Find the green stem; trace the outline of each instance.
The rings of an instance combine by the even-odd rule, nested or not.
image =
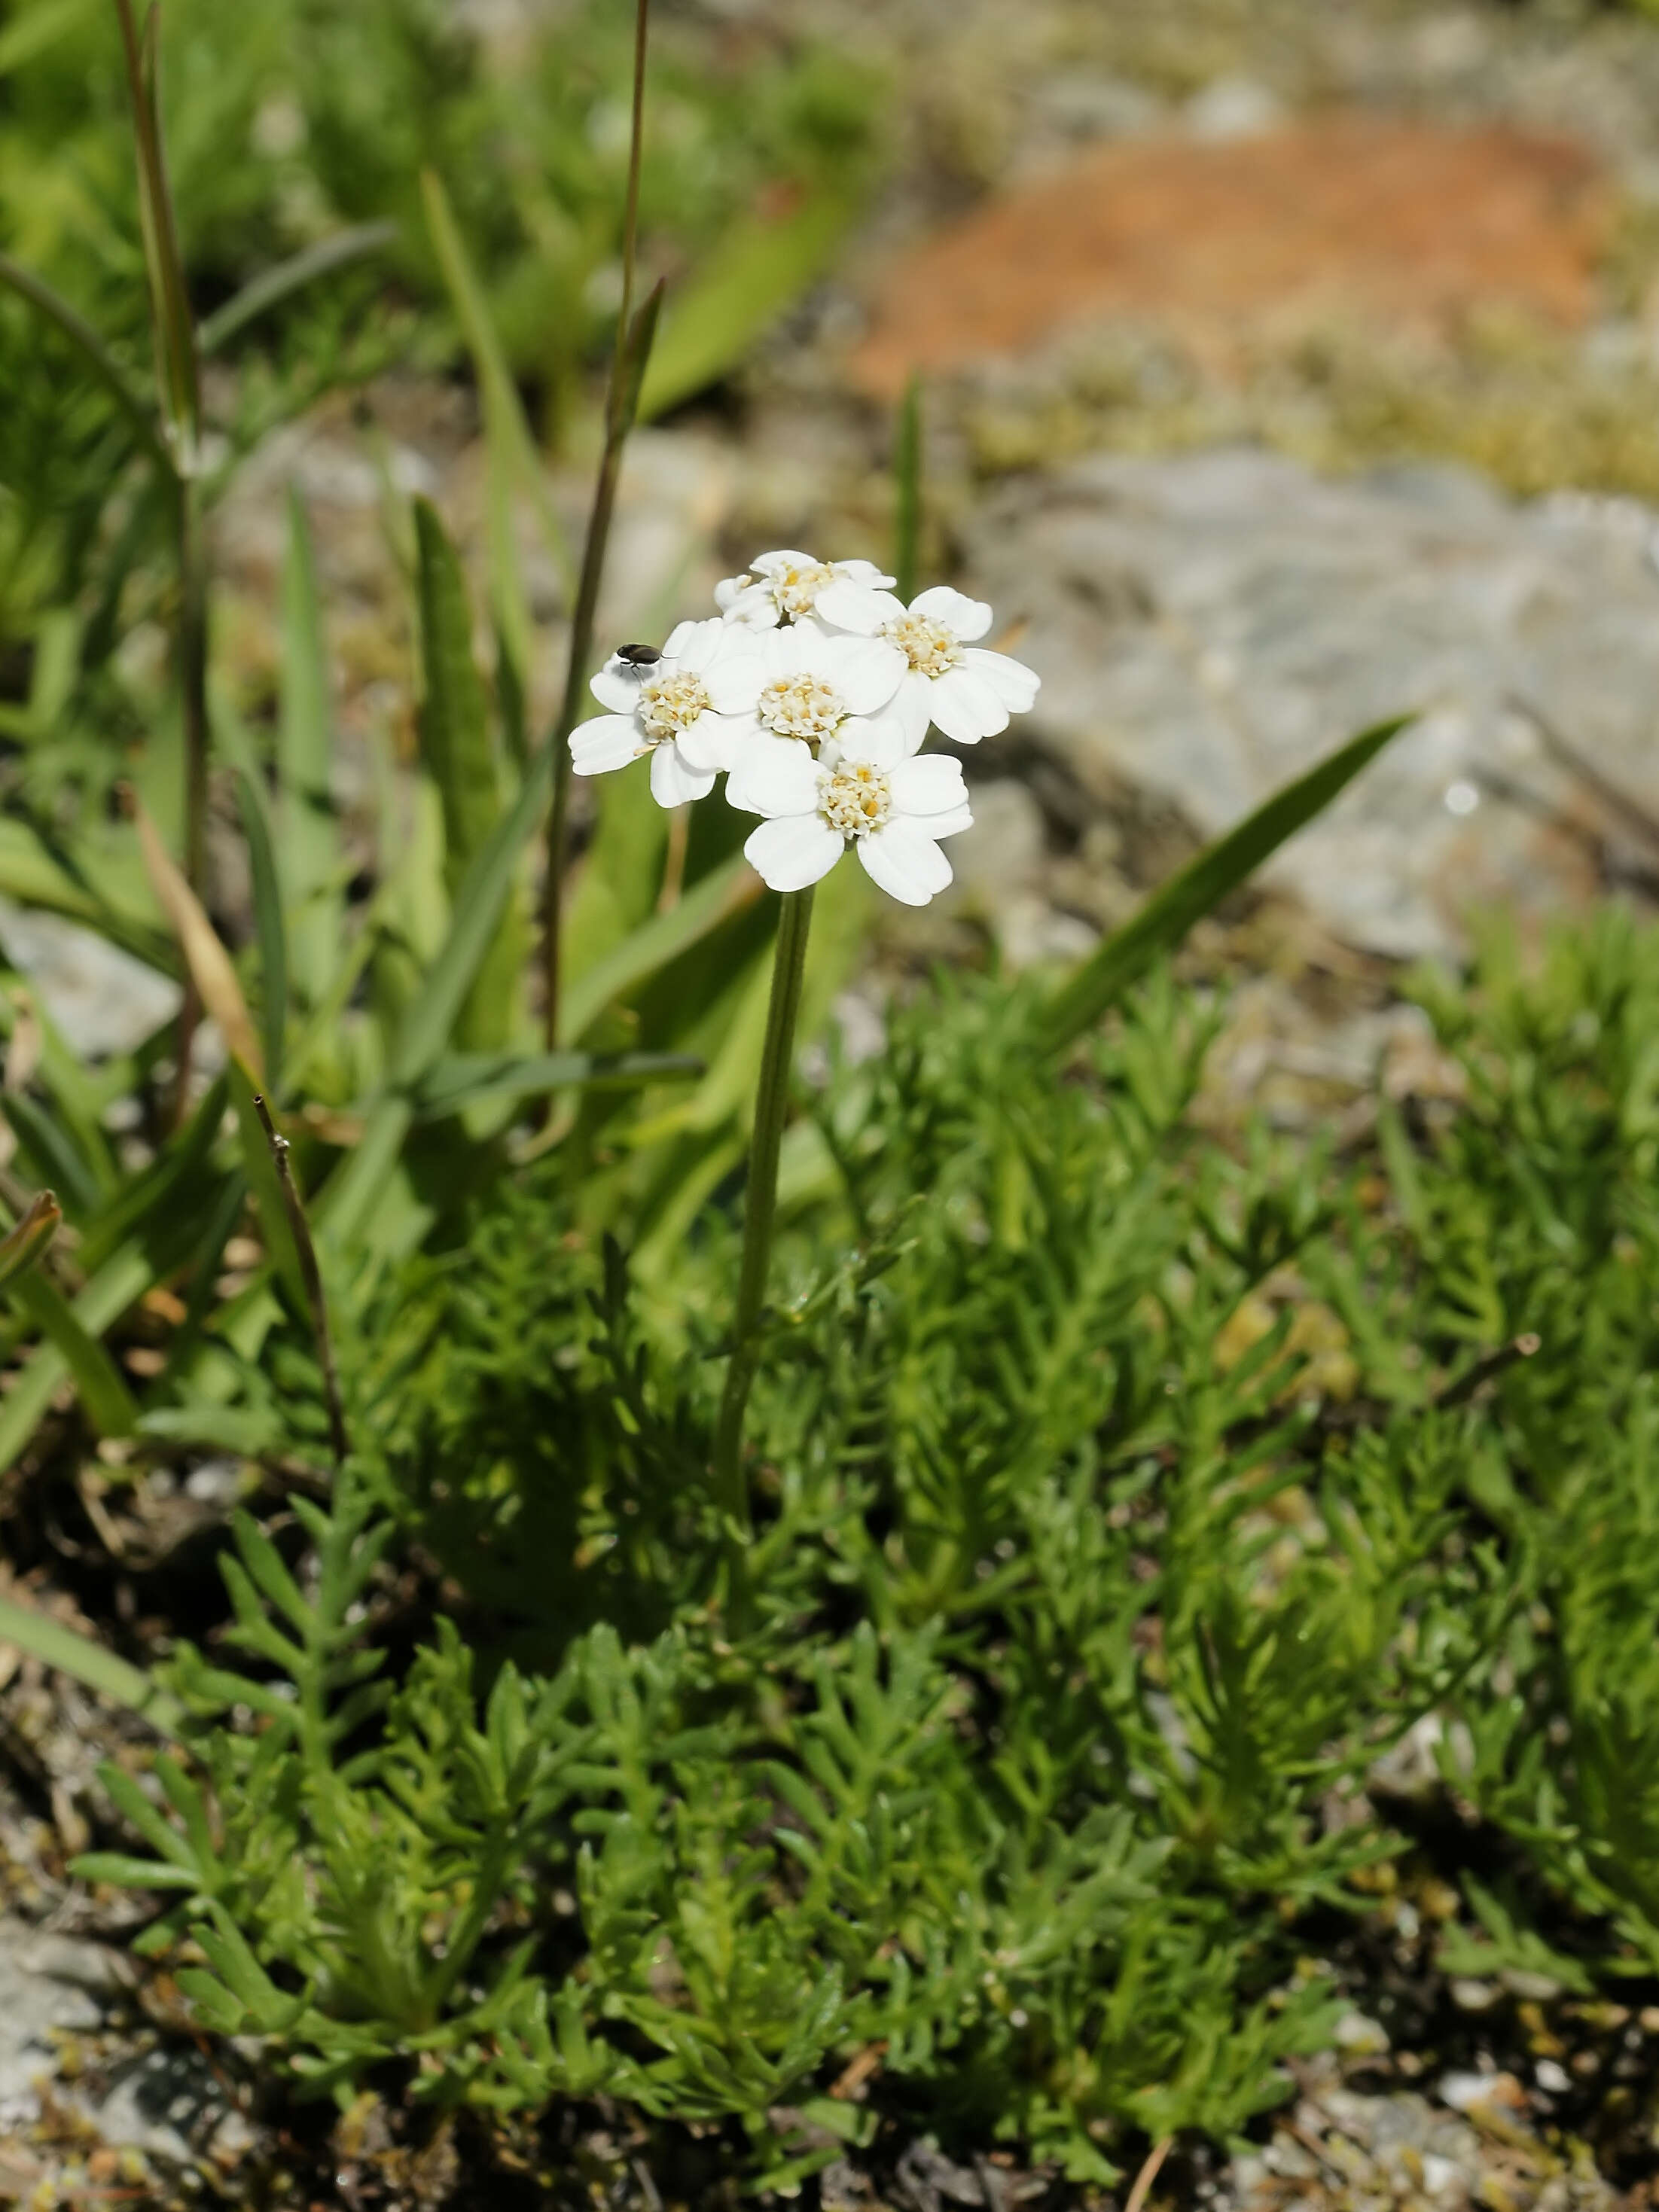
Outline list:
[[[726,1526],[728,1614],[732,1631],[740,1630],[746,1608],[746,1552],[751,1525],[742,1454],[744,1413],[759,1356],[759,1323],[764,1303],[775,1208],[779,1155],[787,1115],[794,1033],[801,993],[813,894],[811,888],[782,895],[768,1019],[750,1155],[744,1243],[732,1334],[732,1347],[718,1419],[713,1466],[714,1495]]]

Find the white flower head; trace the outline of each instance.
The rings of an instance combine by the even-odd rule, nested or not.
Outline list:
[[[824,877],[850,846],[870,877],[892,896],[908,905],[923,906],[953,879],[939,841],[970,826],[971,817],[959,762],[945,755],[913,757],[902,726],[890,716],[849,724],[817,758],[804,740],[764,738],[754,741],[726,788],[734,805],[769,817],[747,838],[744,854],[770,888],[784,892],[800,890]]]
[[[991,627],[992,608],[948,586],[936,586],[920,594],[908,608],[890,592],[869,592],[872,607],[850,629],[888,641],[903,653],[907,665],[891,709],[905,729],[913,750],[919,747],[931,721],[952,742],[971,744],[1006,729],[1012,713],[1028,711],[1035,702],[1041,678],[1020,661],[975,644]]]
[[[785,740],[803,742],[815,756],[836,741],[848,724],[879,713],[891,703],[907,670],[902,653],[888,641],[876,637],[828,633],[812,622],[805,620],[761,635],[738,627],[732,634],[747,641],[747,652],[757,657],[762,672],[750,714],[733,722],[731,769],[739,778],[754,744]]]
[[[786,550],[759,555],[743,574],[725,580],[715,586],[715,599],[726,621],[763,630],[809,617],[866,635],[878,628],[874,603],[896,580],[868,561],[856,560],[824,563],[807,553]]]
[[[700,623],[682,623],[671,633],[656,663],[641,667],[614,653],[592,680],[592,695],[611,711],[577,726],[569,739],[574,773],[587,776],[617,769],[648,753],[652,795],[665,808],[707,795],[718,771],[729,767],[739,738],[752,730],[755,705],[766,673],[756,639],[714,618]]]

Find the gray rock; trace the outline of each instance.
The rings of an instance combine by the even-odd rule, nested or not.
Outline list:
[[[1655,518],[1634,502],[1571,495],[1518,506],[1459,470],[1413,466],[1336,483],[1263,451],[1227,449],[1164,459],[1095,457],[1043,481],[1010,488],[969,532],[970,581],[1009,623],[1026,622],[1016,650],[1043,675],[1044,690],[1025,730],[1059,758],[1090,799],[1109,810],[1131,791],[1176,804],[1201,836],[1213,838],[1353,732],[1407,709],[1421,719],[1265,872],[1345,942],[1391,956],[1457,955],[1471,910],[1503,902],[1532,915],[1585,901],[1612,875],[1645,882],[1659,857],[1635,810],[1659,816],[1659,574],[1650,557]]]
[[[202,2052],[157,2045],[153,2031],[124,2018],[131,1971],[104,1944],[0,1917],[0,2142],[22,2135],[41,2116],[41,2088],[48,2085],[56,2101],[82,2113],[101,2143],[182,2169],[206,2157],[222,2168],[233,2166],[252,2142],[252,2130]],[[73,2071],[64,2066],[65,2045],[82,2045]]]
[[[44,909],[22,908],[0,899],[0,945],[10,963],[27,978],[44,1010],[70,1049],[82,1058],[95,1059],[131,1052],[176,1013],[181,995],[177,983],[112,944],[94,932]]]

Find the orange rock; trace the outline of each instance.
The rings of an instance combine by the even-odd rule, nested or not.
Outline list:
[[[1048,178],[1004,194],[892,264],[876,289],[870,331],[850,362],[854,383],[874,396],[892,398],[911,369],[945,374],[975,362],[1027,352],[1070,327],[1115,317],[1164,325],[1204,355],[1223,356],[1240,337],[1341,317],[1444,331],[1473,306],[1500,302],[1570,328],[1588,319],[1613,207],[1613,192],[1589,152],[1577,143],[1501,126],[1459,130],[1393,118],[1339,115],[1220,144],[1164,138],[1109,144]]]

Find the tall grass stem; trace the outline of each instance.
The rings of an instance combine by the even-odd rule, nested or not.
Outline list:
[[[759,1326],[764,1305],[775,1212],[779,1157],[787,1109],[794,1036],[801,994],[813,894],[810,889],[782,894],[748,1173],[744,1238],[730,1358],[717,1424],[713,1467],[714,1496],[725,1525],[729,1632],[740,1631],[748,1607],[746,1553],[751,1527],[747,1483],[742,1460],[745,1411],[760,1352]]]

